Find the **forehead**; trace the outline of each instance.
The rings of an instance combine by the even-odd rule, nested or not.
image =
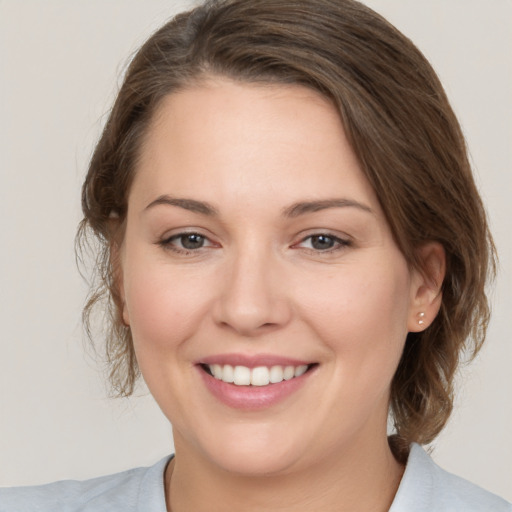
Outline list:
[[[148,200],[157,193],[192,194],[210,202],[222,202],[244,193],[260,199],[283,202],[296,200],[298,195],[322,199],[336,192],[343,195],[358,196],[374,203],[376,198],[347,139],[337,111],[330,101],[308,88],[295,86],[248,84],[217,78],[169,95],[160,105],[148,130],[142,149],[133,188]]]

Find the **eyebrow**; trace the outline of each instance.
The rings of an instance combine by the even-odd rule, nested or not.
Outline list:
[[[145,211],[159,205],[167,205],[179,207],[199,214],[210,216],[218,216],[218,210],[209,203],[186,198],[177,198],[166,195],[162,195],[146,206]]]
[[[375,213],[369,206],[354,200],[342,198],[338,199],[331,199],[315,201],[298,202],[288,207],[283,210],[283,215],[287,217],[297,217],[308,213],[312,213],[331,208],[353,207],[369,213]]]
[[[373,214],[373,210],[368,206],[355,200],[342,198],[338,199],[332,199],[312,201],[302,201],[293,204],[282,211],[283,216],[293,218],[309,213],[312,213],[331,208],[353,207]],[[145,207],[145,211],[159,205],[167,205],[179,207],[192,212],[208,216],[218,216],[219,212],[216,208],[207,202],[186,198],[178,198],[167,195],[162,195],[150,203]]]

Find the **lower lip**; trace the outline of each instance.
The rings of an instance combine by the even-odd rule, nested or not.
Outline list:
[[[198,366],[198,370],[208,390],[220,401],[231,408],[247,410],[259,410],[268,408],[279,403],[300,389],[307,380],[312,372],[312,368],[301,376],[266,386],[238,386],[233,384],[227,383],[213,377]]]

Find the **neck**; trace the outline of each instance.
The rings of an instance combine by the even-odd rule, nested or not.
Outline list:
[[[292,512],[310,512],[314,510],[345,512],[385,512],[389,510],[399,485],[404,469],[394,458],[385,437],[369,446],[365,443],[354,443],[340,456],[339,452],[331,458],[324,458],[314,466],[309,465],[306,471],[293,471],[279,475],[248,476],[230,473],[181,446],[176,445],[176,456],[166,472],[166,492],[169,512],[183,512],[189,510],[200,512],[219,512],[231,509],[243,512],[269,511]]]

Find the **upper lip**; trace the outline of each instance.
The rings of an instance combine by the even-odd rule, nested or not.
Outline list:
[[[228,353],[230,354],[219,354],[206,357],[199,360],[196,364],[209,365],[217,364],[221,365],[242,366],[250,368],[265,366],[269,367],[276,366],[295,366],[310,365],[314,361],[310,361],[277,355],[265,354],[250,355],[244,354]]]

